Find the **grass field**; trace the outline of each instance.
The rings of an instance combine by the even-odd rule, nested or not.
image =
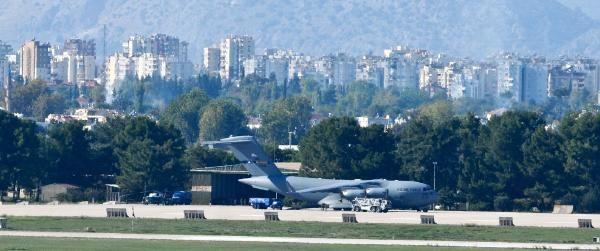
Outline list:
[[[187,220],[149,219],[89,218],[41,217],[8,217],[8,229],[28,231],[58,231],[81,232],[85,231],[106,232],[141,233],[216,235],[271,236],[308,237],[340,238],[397,239],[447,240],[494,241],[525,242],[574,243],[590,243],[593,236],[600,236],[600,229],[554,228],[516,227],[429,225],[383,224],[368,224],[364,223],[354,224],[314,222],[282,222],[211,220]]]
[[[105,251],[109,250],[114,251],[170,250],[174,251],[191,250],[213,250],[234,251],[238,250],[242,251],[267,250],[306,251],[317,250],[342,250],[344,251],[365,250],[365,246],[341,245],[313,244],[277,243],[258,243],[236,242],[209,242],[187,241],[164,241],[130,240],[78,239],[50,238],[12,237],[0,237],[0,251],[16,250],[23,251],[33,250],[56,251],[91,251],[98,250]],[[428,251],[435,250],[452,251],[467,250],[472,251],[478,249],[426,247],[369,246],[368,250],[380,251],[388,250],[407,251],[411,250],[420,251]]]

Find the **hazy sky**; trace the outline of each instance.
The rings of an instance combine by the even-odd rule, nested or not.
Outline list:
[[[573,8],[574,9],[579,9],[590,17],[600,21],[600,0],[558,0],[569,7]]]

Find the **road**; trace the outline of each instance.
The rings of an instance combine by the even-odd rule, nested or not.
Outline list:
[[[543,243],[524,243],[500,242],[450,241],[420,240],[385,240],[363,239],[310,238],[284,237],[265,237],[201,235],[176,235],[154,234],[136,234],[114,233],[94,233],[72,232],[40,232],[18,231],[0,231],[0,236],[6,236],[60,238],[81,238],[114,239],[166,240],[193,241],[243,242],[289,243],[324,244],[372,245],[422,246],[455,247],[486,248],[511,248],[534,249],[550,249],[573,250],[596,250],[600,249],[600,245],[590,244],[565,244]]]
[[[48,216],[77,217],[81,216],[92,217],[106,217],[106,208],[113,207],[126,208],[130,217],[133,212],[137,218],[161,218],[168,219],[183,218],[183,209],[195,209],[204,210],[207,219],[252,220],[259,220],[264,219],[263,210],[256,210],[246,206],[211,206],[203,205],[181,206],[165,206],[130,204],[106,205],[84,205],[72,204],[50,205],[6,205],[0,205],[0,215],[15,216]],[[412,211],[394,211],[387,213],[378,213],[362,212],[356,213],[357,221],[365,223],[391,223],[414,224],[420,223],[420,214],[435,215],[435,220],[438,224],[461,225],[467,224],[484,225],[498,225],[498,217],[513,217],[515,226],[564,227],[578,227],[577,220],[581,218],[592,219],[593,223],[600,224],[600,214],[561,214],[539,213],[493,212],[440,211],[424,213]],[[305,209],[303,210],[285,210],[279,211],[279,218],[283,221],[307,221],[342,222],[341,211],[322,211],[318,209]]]

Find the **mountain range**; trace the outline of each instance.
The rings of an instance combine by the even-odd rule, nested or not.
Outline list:
[[[107,54],[115,52],[129,35],[159,33],[171,34],[189,42],[192,60],[197,63],[201,62],[202,48],[212,45],[228,34],[246,34],[255,37],[257,48],[288,48],[311,55],[319,55],[344,51],[356,55],[367,53],[382,54],[383,49],[398,45],[427,49],[437,53],[480,59],[504,51],[550,56],[569,55],[581,55],[600,58],[600,22],[583,12],[579,0],[343,0],[233,0],[227,1],[201,0],[5,0],[0,11],[0,39],[16,46],[28,39],[34,38],[53,43],[72,37],[90,38],[97,39],[97,53],[102,57],[102,26],[107,26]]]

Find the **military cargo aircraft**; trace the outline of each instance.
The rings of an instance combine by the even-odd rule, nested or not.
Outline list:
[[[380,179],[363,180],[359,179],[351,180],[345,180],[314,178],[283,175],[268,156],[262,149],[253,136],[236,136],[214,141],[206,141],[201,144],[210,148],[221,149],[232,153],[251,174],[250,178],[241,179],[238,181],[258,189],[271,191],[300,200],[305,201],[309,204],[336,209],[352,209],[352,199],[357,198],[384,198],[391,201],[394,209],[413,209],[426,211],[428,207],[437,201],[439,195],[429,185],[413,181],[404,181]]]

